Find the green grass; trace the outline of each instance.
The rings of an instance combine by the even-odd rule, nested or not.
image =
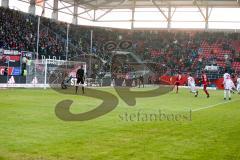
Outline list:
[[[91,98],[85,97],[78,95],[63,95],[52,90],[32,89],[1,89],[0,94],[0,160],[104,160],[199,160],[240,160],[240,95],[234,95],[232,100],[224,104],[223,95],[223,91],[210,91],[211,96],[208,100],[201,90],[200,95],[197,99],[187,90],[182,89],[178,95],[172,92],[162,96],[147,98],[138,98],[136,106],[128,106],[120,99],[117,107],[111,112],[101,117],[88,121],[66,122],[57,118],[54,111],[57,103],[62,100],[67,99],[75,100],[70,110],[74,113],[85,112],[95,108],[102,101]],[[178,121],[174,120],[143,121],[143,119],[132,121],[119,118],[127,113],[130,115],[139,112],[149,114],[157,113],[160,109],[163,113],[176,115],[179,114],[189,116],[190,107],[193,110],[209,106],[213,107],[192,112],[192,120],[184,119]],[[103,88],[102,90],[112,93],[116,95],[115,91],[111,88]]]

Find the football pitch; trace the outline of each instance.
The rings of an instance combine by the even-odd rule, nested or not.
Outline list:
[[[65,99],[70,99],[74,101],[70,109],[72,113],[83,113],[92,110],[101,103],[101,100],[96,99],[79,95],[72,95],[62,94],[50,89],[45,90],[41,89],[0,89],[0,160],[232,160],[240,160],[240,95],[234,94],[231,101],[223,101],[223,91],[219,91],[210,90],[211,97],[208,100],[201,89],[199,93],[199,97],[195,98],[187,89],[180,89],[179,95],[172,92],[159,96],[146,98],[137,98],[135,106],[128,106],[117,94],[113,88],[99,88],[99,90],[114,94],[118,99],[118,103],[116,108],[110,112],[89,121],[64,121],[58,118],[55,113],[56,104]],[[148,90],[149,88],[144,89],[134,89],[138,91]]]

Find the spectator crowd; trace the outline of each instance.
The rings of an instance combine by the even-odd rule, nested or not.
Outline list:
[[[128,64],[136,62],[132,56],[123,56],[118,62],[112,63],[112,58],[117,51],[123,51],[132,52],[140,61],[148,66],[156,73],[162,74],[163,73],[172,75],[178,72],[199,72],[207,65],[219,66],[219,73],[225,68],[233,69],[236,72],[240,71],[240,60],[239,56],[240,48],[240,33],[222,32],[187,31],[171,31],[129,30],[73,25],[69,25],[68,59],[73,59],[84,54],[93,54],[104,64],[100,65],[93,64],[93,68],[99,71],[108,71],[111,69],[121,73],[133,71],[134,67]],[[4,8],[0,8],[0,48],[12,50],[36,52],[37,34],[37,16],[32,15]],[[62,22],[58,22],[45,18],[41,17],[39,45],[38,51],[39,55],[52,56],[58,56],[65,59],[67,40],[67,24]],[[91,31],[93,34],[91,43]]]

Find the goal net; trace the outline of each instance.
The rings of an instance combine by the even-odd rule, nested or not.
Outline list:
[[[27,69],[26,83],[38,87],[42,87],[46,88],[51,86],[52,87],[61,87],[62,83],[67,79],[72,80],[67,83],[75,82],[76,71],[82,66],[86,73],[86,62],[68,61],[52,59],[45,59],[43,60],[37,60],[33,61],[26,67]]]

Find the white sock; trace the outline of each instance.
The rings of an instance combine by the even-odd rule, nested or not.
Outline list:
[[[228,90],[228,98],[231,98],[231,92],[232,91]]]

